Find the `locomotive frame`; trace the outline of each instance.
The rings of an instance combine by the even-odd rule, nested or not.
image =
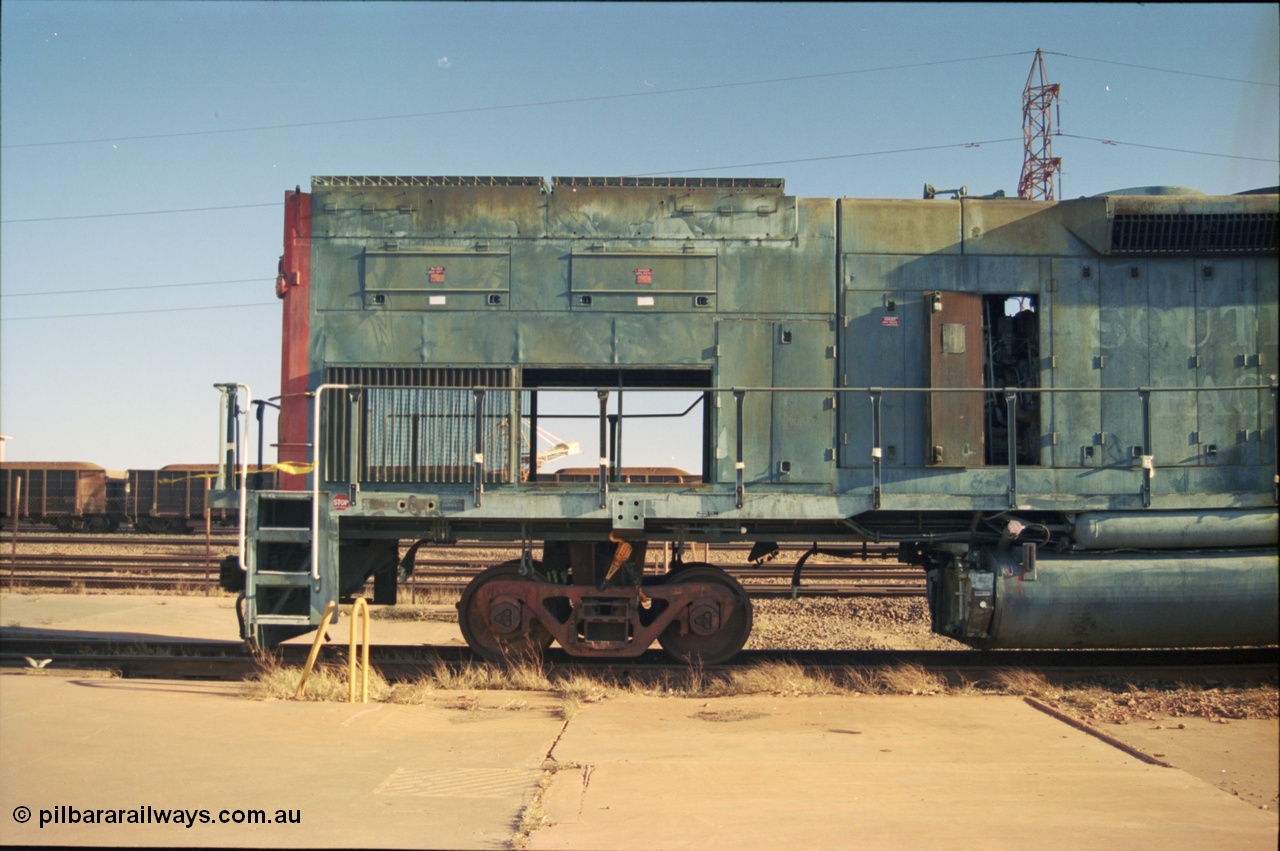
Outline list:
[[[633,657],[656,640],[679,658],[713,663],[733,656],[750,633],[750,603],[736,582],[708,566],[682,562],[683,543],[749,539],[765,554],[783,540],[837,547],[866,540],[899,542],[902,558],[927,570],[934,630],[980,646],[1093,647],[1267,644],[1277,642],[1276,429],[1277,197],[1274,191],[1230,196],[1117,193],[1068,201],[793,198],[777,179],[315,177],[309,193],[286,193],[286,238],[277,290],[284,303],[279,459],[307,473],[282,477],[282,490],[219,494],[243,513],[242,576],[244,638],[266,646],[315,628],[328,601],[355,594],[372,575],[376,600],[390,602],[418,547],[468,537],[519,544],[523,557],[482,574],[462,596],[459,621],[471,646],[492,659],[560,643],[572,654]],[[701,412],[701,481],[661,484],[618,482],[626,450],[624,397],[683,392]],[[522,425],[535,429],[554,394],[584,394],[598,404],[599,464],[596,482],[541,482],[533,451],[523,460]],[[647,544],[674,541],[676,555],[665,576],[642,575]],[[232,412],[239,394],[226,385],[224,409]],[[417,541],[401,562],[399,540]]]

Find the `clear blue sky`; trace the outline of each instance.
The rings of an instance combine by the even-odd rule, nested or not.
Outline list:
[[[781,177],[798,196],[919,197],[923,184],[1015,193],[1021,165],[1021,96],[1035,48],[1043,48],[1049,78],[1063,87],[1055,154],[1064,158],[1063,198],[1156,183],[1225,193],[1278,184],[1277,5],[531,4],[440,3],[32,2],[3,3],[0,67],[0,432],[9,436],[6,460],[82,460],[117,469],[214,460],[217,436],[215,381],[247,382],[258,399],[279,392],[279,309],[272,286],[281,245],[283,193],[317,174],[728,175]]]

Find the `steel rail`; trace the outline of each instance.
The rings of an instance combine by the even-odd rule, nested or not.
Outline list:
[[[704,667],[703,673],[738,670],[769,663],[787,663],[814,670],[872,669],[914,666],[958,682],[977,682],[1011,670],[1033,670],[1053,681],[1069,681],[1098,676],[1152,679],[1161,682],[1275,682],[1280,658],[1280,647],[1258,648],[1165,650],[1056,650],[1050,651],[982,650],[745,650],[730,663]],[[0,631],[0,667],[29,667],[25,657],[49,659],[50,670],[111,670],[125,677],[223,679],[246,679],[272,664],[299,665],[310,650],[307,643],[283,645],[270,653],[254,655],[241,642],[114,640],[93,637],[44,636],[12,628]],[[488,665],[466,647],[448,646],[372,646],[370,663],[389,680],[410,680],[441,667]],[[690,672],[689,666],[673,662],[659,650],[651,650],[636,659],[619,662],[573,658],[556,648],[545,652],[542,665],[546,671],[579,671],[621,678]],[[321,644],[321,664],[339,665],[348,662],[346,644]]]
[[[216,587],[217,578],[191,575],[159,577],[135,574],[86,577],[82,574],[46,574],[16,578],[14,583],[31,588],[66,588],[80,582],[85,589],[133,589],[144,587],[154,590],[187,590],[194,586],[213,591]],[[922,581],[917,584],[857,583],[831,584],[827,583],[802,586],[795,596],[802,598],[824,597],[835,598],[878,597],[923,597],[926,591]],[[404,590],[411,594],[436,592],[460,595],[467,583],[463,581],[428,580],[414,582]],[[747,596],[752,599],[789,598],[793,596],[790,584],[743,583]]]
[[[13,562],[24,571],[35,572],[73,570],[91,573],[118,570],[132,570],[162,573],[205,569],[206,562],[191,556],[168,554],[60,554],[19,554]],[[923,578],[922,570],[893,564],[871,567],[863,565],[819,564],[806,569],[803,576],[812,579],[851,580],[898,580],[915,581]],[[500,560],[468,560],[435,558],[419,561],[414,575],[431,578],[446,576],[471,577]],[[710,563],[714,567],[726,571],[741,581],[791,579],[792,569],[750,567],[732,563]],[[646,576],[663,575],[655,572],[646,572]]]
[[[89,534],[40,532],[35,534],[18,534],[18,546],[26,544],[42,545],[81,544],[112,548],[162,546],[196,548],[204,548],[205,542],[203,535],[197,534],[180,536],[121,533]],[[504,543],[468,540],[445,544],[434,545],[434,550],[459,551],[474,550],[511,553],[513,559],[519,557],[522,548]],[[848,546],[860,546],[866,560],[882,561],[894,559],[898,552],[898,544],[854,542]],[[804,545],[780,544],[777,554],[765,560],[764,564],[780,561],[795,560],[809,549]],[[708,553],[728,553],[749,552],[755,545],[749,542],[720,542],[707,544]],[[229,550],[236,548],[236,537],[229,533],[211,535],[210,544],[214,549]],[[9,533],[0,533],[0,544],[11,545],[14,537]],[[419,555],[420,559],[429,558],[432,550],[423,550]],[[857,558],[841,559],[841,563],[864,560],[860,554]],[[401,545],[401,556],[409,546]]]

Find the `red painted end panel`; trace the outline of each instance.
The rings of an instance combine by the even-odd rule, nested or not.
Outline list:
[[[308,354],[311,245],[311,194],[290,190],[285,196],[285,225],[283,254],[276,286],[278,296],[283,302],[281,391],[277,452],[278,462],[302,465],[307,462],[308,384],[309,369]],[[306,490],[306,476],[282,471],[279,480],[283,490]]]

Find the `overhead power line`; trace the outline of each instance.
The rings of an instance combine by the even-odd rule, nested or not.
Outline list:
[[[943,60],[756,80],[600,95],[449,109],[379,116],[193,131],[0,145],[0,149],[30,148],[217,135],[409,119],[553,106],[659,96],[831,78],[1005,58],[1028,55],[1034,51],[1022,51],[1011,53]]]
[[[23,297],[102,293],[136,290],[148,290],[247,283],[261,283],[275,280],[271,278],[255,278],[253,279],[240,279],[217,281],[164,284],[80,289],[37,292],[0,293],[0,298],[14,298]]]
[[[627,176],[638,177],[681,175],[703,172],[816,162],[921,152],[957,148],[976,148],[980,146],[1022,141],[1018,136],[1000,139],[830,155],[732,164],[728,165],[688,167],[680,169],[631,174]],[[158,215],[247,209],[280,206],[280,202],[197,208],[159,210],[0,220],[0,224],[30,223],[133,216]],[[1143,148],[1229,159],[1263,162],[1277,162],[1277,159],[1191,150],[1090,137],[1056,132],[1054,136],[1099,142],[1114,146]]]
[[[637,177],[678,175],[689,173],[746,168],[753,168],[776,165],[803,163],[928,151],[953,148],[975,148],[984,145],[1020,141],[1020,138],[1011,138],[908,148],[803,158],[745,163],[721,166],[706,166],[670,171],[644,173],[631,175]]]
[[[628,176],[640,177],[685,174],[700,172],[826,161],[917,152],[955,148],[975,148],[987,144],[995,144],[1020,140],[1016,138],[1003,139],[884,150],[802,158],[796,158],[717,166],[706,166],[669,171],[633,174]],[[0,224],[30,223],[130,216],[156,215],[281,206],[278,202],[270,204],[251,204],[216,207],[75,215],[51,217],[0,220]]]
[[[230,305],[220,305],[180,308],[171,308],[73,314],[65,314],[19,317],[0,317],[0,322],[9,322],[75,318],[91,318],[128,315],[219,310],[244,308],[277,306],[279,301],[271,302]]]
[[[274,202],[197,208],[157,210],[74,215],[0,220],[0,224],[26,223],[123,217],[203,212],[248,209],[253,208],[280,207],[283,202]]]
[[[1180,70],[1147,66],[1110,60],[1100,59],[1050,51],[1044,51],[1045,54],[1078,60],[1158,72],[1250,85],[1255,85],[1276,88],[1280,88],[1280,83],[1249,80],[1191,72]]]
[[[999,54],[803,75],[726,83],[525,102],[388,115],[203,130],[25,143],[0,145],[0,149],[33,148],[220,135],[432,117],[607,101],[634,98],[641,98],[821,79],[1032,55],[1035,51],[1028,50]],[[1241,84],[1280,88],[1280,84],[1148,66],[1045,50],[1046,54],[1077,60]]]
[[[1280,162],[1280,159],[1226,154],[1136,143],[1128,142],[1064,133],[1057,133],[1058,136],[1096,142],[1114,146],[1132,147],[1213,157],[1271,163]]]

